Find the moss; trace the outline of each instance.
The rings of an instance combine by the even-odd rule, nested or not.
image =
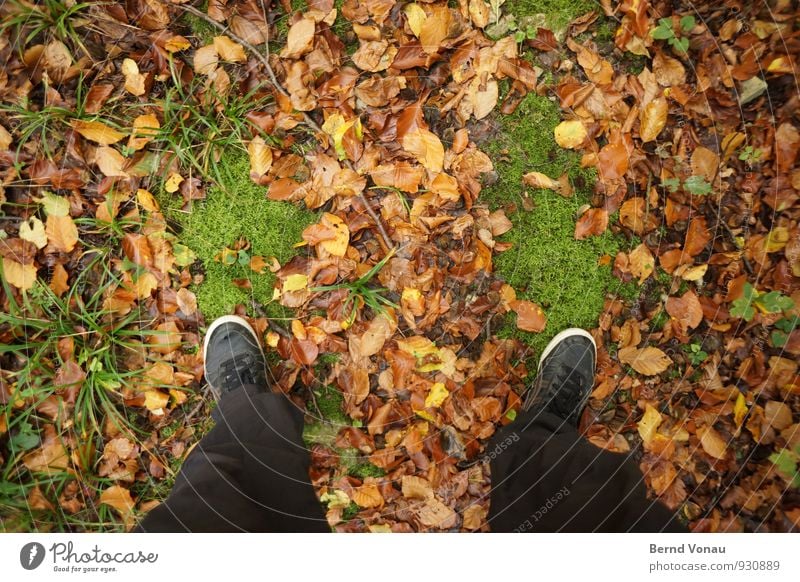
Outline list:
[[[333,448],[338,432],[342,427],[351,425],[350,419],[345,414],[343,410],[343,395],[338,389],[332,386],[326,386],[321,389],[314,391],[314,398],[318,410],[310,410],[314,422],[307,423],[304,428],[303,437],[307,445],[318,444]]]
[[[513,15],[518,19],[544,14],[546,25],[555,32],[563,31],[568,23],[577,16],[599,8],[598,4],[590,0],[509,0],[504,4],[503,9],[506,13]]]
[[[220,186],[209,189],[205,200],[194,203],[190,212],[181,212],[178,207],[180,201],[170,200],[171,207],[164,209],[168,216],[180,224],[182,231],[178,238],[193,251],[202,263],[205,273],[204,281],[195,288],[200,310],[208,320],[230,313],[236,304],[244,304],[250,311],[253,301],[263,304],[269,317],[282,318],[290,317],[290,313],[272,300],[274,277],[267,269],[264,274],[257,274],[248,267],[237,264],[228,267],[214,259],[225,247],[231,247],[241,236],[251,244],[249,255],[261,255],[266,259],[275,256],[282,264],[296,253],[293,244],[301,240],[302,230],[316,219],[314,214],[289,203],[267,200],[265,188],[254,184],[249,177],[249,162],[244,152],[229,152],[224,154],[219,164],[222,180]],[[249,280],[252,289],[241,289],[232,282],[238,279]]]
[[[481,195],[493,207],[509,207],[508,215],[514,226],[502,239],[514,243],[512,249],[498,256],[496,263],[497,273],[508,281],[517,291],[518,297],[538,302],[547,312],[548,322],[543,334],[532,334],[518,330],[512,313],[498,334],[505,337],[518,337],[539,352],[554,335],[563,328],[573,326],[589,328],[595,326],[607,292],[637,296],[636,286],[624,285],[611,274],[611,266],[598,266],[598,259],[603,255],[615,256],[621,242],[610,232],[582,241],[573,240],[577,209],[589,201],[589,193],[595,177],[594,172],[580,168],[578,154],[559,148],[554,140],[553,129],[561,120],[558,106],[545,97],[529,94],[512,115],[500,119],[501,127],[496,139],[484,147],[495,162],[499,180]],[[549,191],[539,190],[532,193],[533,210],[524,210],[522,175],[535,170],[556,178],[567,172],[576,191],[572,198],[565,198]]]
[[[362,480],[368,477],[381,477],[385,476],[386,472],[372,463],[364,460],[360,452],[356,448],[339,449],[340,466],[344,468],[348,475],[358,478]]]

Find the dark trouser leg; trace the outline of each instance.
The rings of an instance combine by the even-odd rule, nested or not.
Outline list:
[[[330,532],[308,476],[310,458],[302,440],[303,417],[300,411],[283,395],[263,392],[260,387],[249,385],[224,396],[214,414],[217,424],[197,445],[184,462],[171,493],[163,503],[152,510],[139,525],[136,531],[155,532],[172,532],[177,531],[210,532],[250,531],[259,532]]]
[[[626,455],[602,450],[590,444],[570,425],[554,414],[529,412],[519,415],[515,421],[498,432],[492,439],[486,449],[491,458],[492,493],[488,520],[492,531],[573,532],[656,532],[660,531],[679,532],[686,531],[669,510],[659,502],[647,499],[642,475],[635,462]]]

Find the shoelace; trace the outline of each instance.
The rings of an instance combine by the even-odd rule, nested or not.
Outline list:
[[[233,386],[235,387],[242,384],[257,384],[260,376],[254,368],[257,364],[255,358],[250,354],[243,354],[232,358],[220,364],[221,376],[222,384],[226,387]]]

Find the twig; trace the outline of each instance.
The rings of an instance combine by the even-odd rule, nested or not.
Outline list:
[[[235,34],[226,26],[216,21],[203,12],[190,5],[179,4],[177,5],[169,3],[164,0],[159,0],[164,4],[171,7],[176,7],[197,17],[219,30],[251,52],[264,66],[274,88],[285,97],[291,97],[278,80],[266,56],[251,43]],[[362,192],[357,195],[363,203],[367,212],[375,224],[381,236],[378,240],[383,248],[384,252],[388,252],[394,246],[379,217]],[[307,112],[301,112],[306,125],[319,134],[324,133],[321,128]],[[355,172],[355,168],[349,160],[345,160],[346,167]],[[268,46],[268,38],[264,45]]]

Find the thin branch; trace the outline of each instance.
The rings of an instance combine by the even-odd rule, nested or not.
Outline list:
[[[188,4],[172,4],[162,0],[162,3],[172,7],[176,7],[197,17],[219,30],[252,53],[264,66],[274,88],[285,97],[291,97],[278,80],[266,56],[256,47],[251,43],[235,34],[226,26],[216,21],[203,12]],[[361,200],[381,235],[377,240],[383,248],[384,252],[388,252],[394,246],[379,217],[362,192],[357,195]],[[319,134],[324,133],[321,128],[307,112],[301,112],[306,125]],[[356,171],[350,160],[345,159],[345,165],[352,171]]]

